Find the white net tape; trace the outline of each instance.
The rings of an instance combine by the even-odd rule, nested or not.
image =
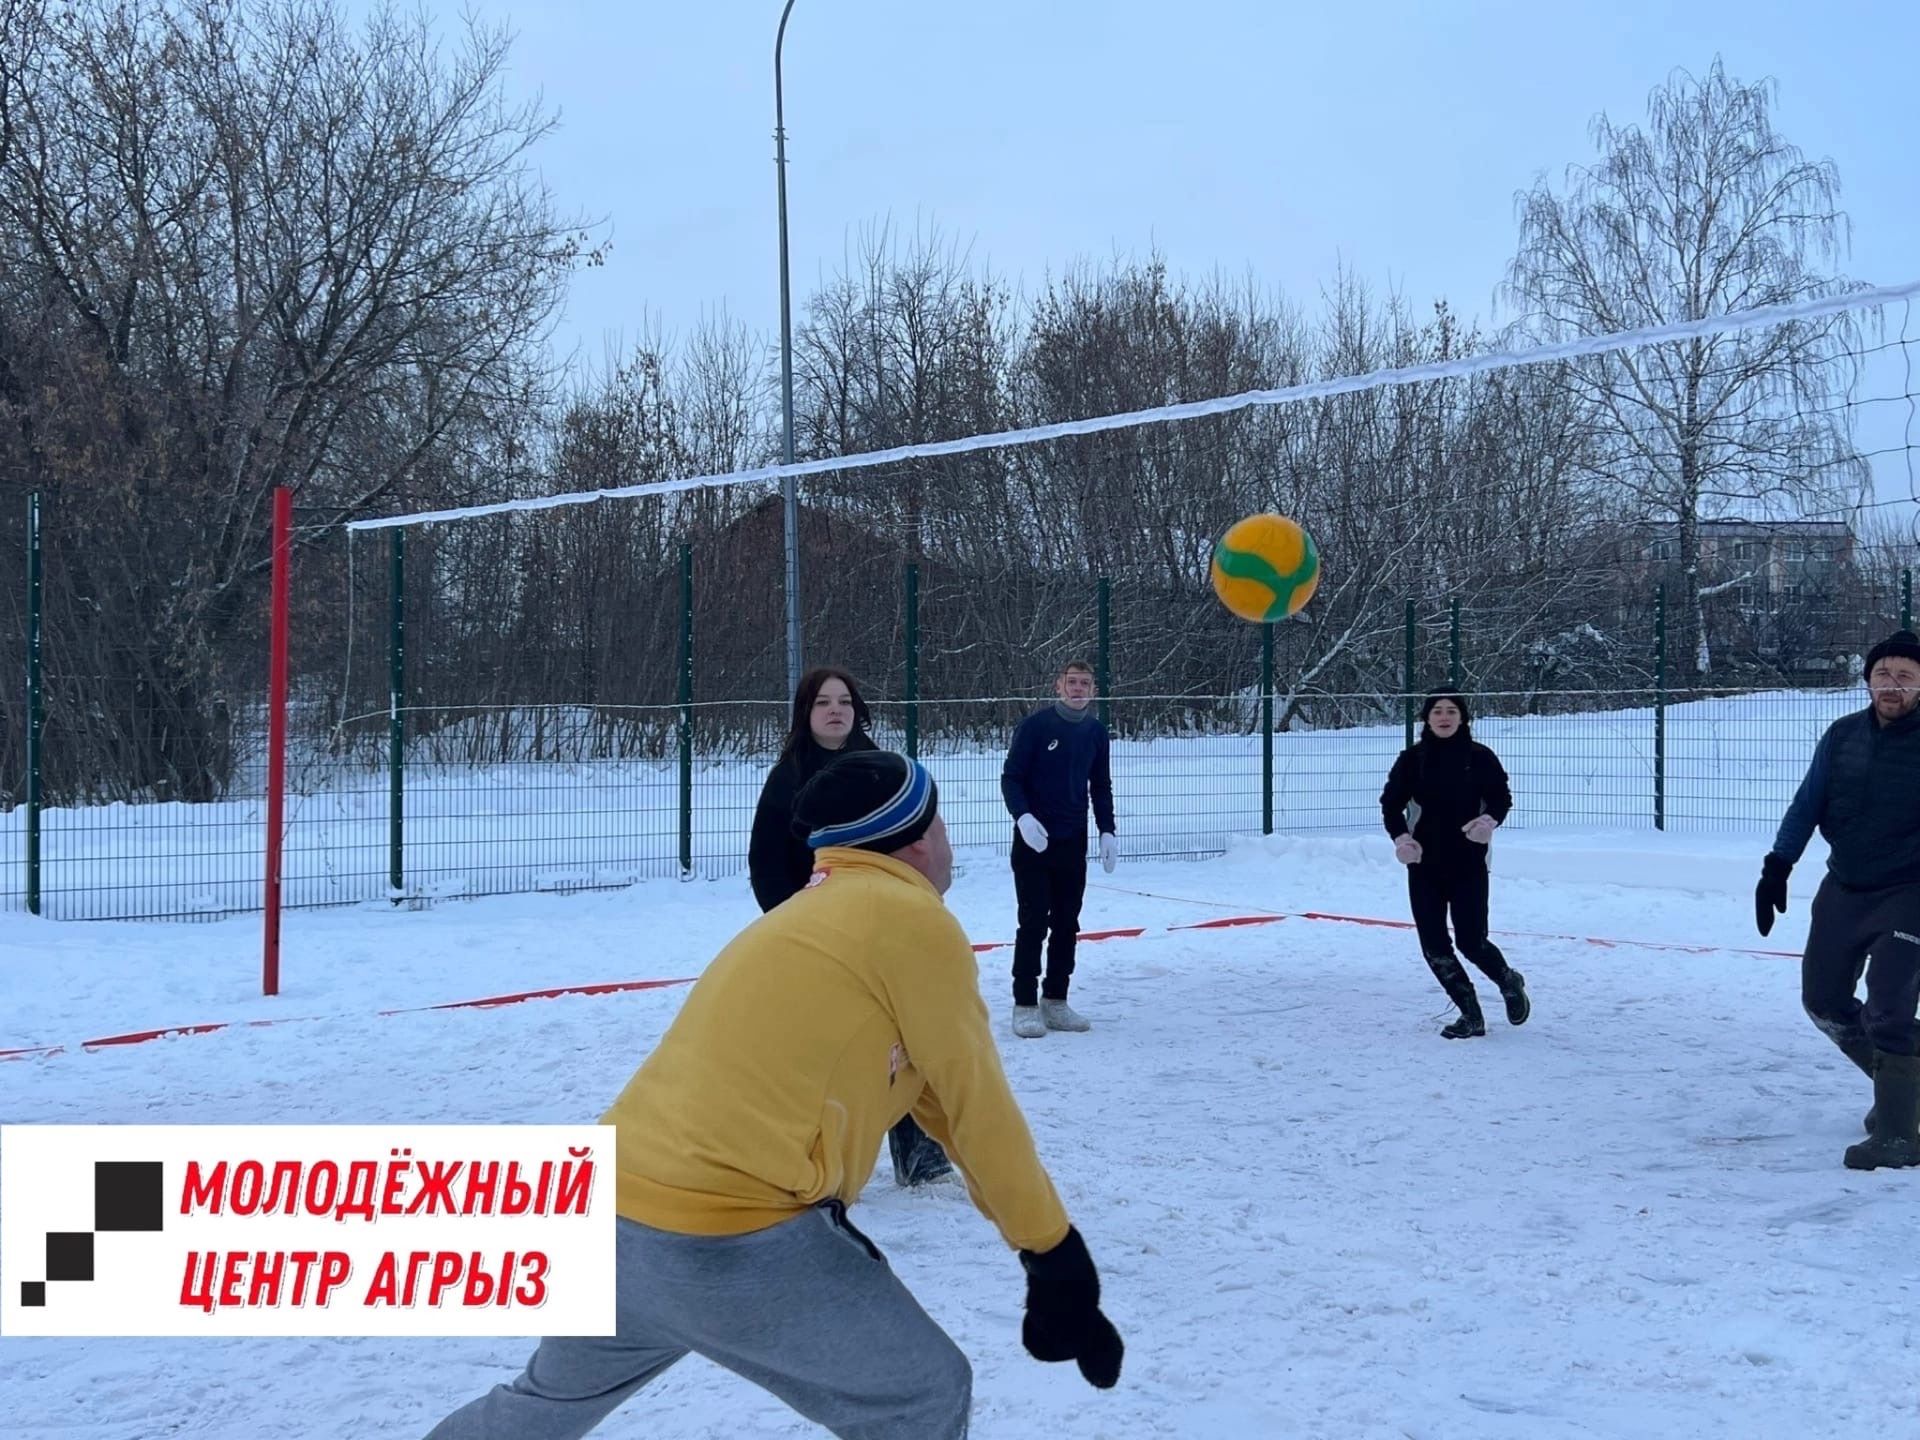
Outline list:
[[[1503,369],[1569,360],[1669,341],[1774,327],[1795,321],[1873,308],[1920,295],[1919,280],[1896,285],[1855,289],[1837,295],[1630,331],[1583,337],[1520,351],[1490,353],[1138,410],[880,450],[746,470],[348,522],[345,528],[354,531],[444,522],[497,514],[778,480],[1040,442],[1153,423],[1170,422],[1353,393],[1369,389],[1422,383]]]

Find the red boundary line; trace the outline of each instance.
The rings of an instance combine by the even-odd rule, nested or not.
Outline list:
[[[446,1010],[498,1008],[531,1000],[574,995],[594,996],[667,987],[692,983],[692,976],[682,978],[602,983],[556,987],[428,1005],[387,1009],[375,1012],[379,1017]],[[258,1028],[314,1021],[328,1017],[304,1016],[262,1018],[230,1022],[215,1022],[148,1029],[100,1037],[80,1042],[79,1049],[89,1052],[108,1047],[135,1045],[158,1039],[197,1035],[238,1028]],[[64,1053],[67,1047],[57,1045],[0,1050],[0,1060],[20,1059]]]
[[[381,1016],[470,1008],[485,1009],[520,1003],[532,999],[544,999],[570,995],[594,996],[652,989],[692,983],[695,976],[682,978],[600,983],[584,985],[556,987],[477,999],[378,1011]]]
[[[211,1033],[231,1028],[267,1026],[290,1023],[319,1017],[282,1017],[233,1022],[217,1022],[153,1029],[108,1036],[81,1042],[81,1048],[86,1049],[137,1044],[160,1038]]]
[[[1289,917],[1279,914],[1262,914],[1256,915],[1223,917],[1197,922],[1168,926],[1169,931],[1195,929],[1211,929],[1250,926],[1276,923]]]
[[[374,1014],[384,1016],[466,1009],[493,1009],[536,999],[625,993],[694,983],[696,976],[554,987],[458,1001],[380,1010]],[[1323,912],[1294,912],[1228,916],[1169,925],[1165,933],[1268,925],[1291,919],[1405,930],[1414,929],[1411,921]],[[1588,944],[1604,948],[1637,948],[1693,954],[1726,953],[1776,958],[1798,958],[1798,952],[1580,936],[1542,932],[1501,930],[1493,934]],[[232,1028],[257,1028],[310,1021],[328,1017],[304,1016],[203,1023],[135,1031],[83,1041],[78,1048],[90,1053],[100,1048],[138,1044],[157,1039],[211,1033]],[[1150,927],[1136,926],[1078,933],[1078,940],[1090,942],[1146,936]],[[0,1049],[0,1062],[66,1053],[63,1045]],[[973,942],[975,954],[1009,948],[1009,941]]]

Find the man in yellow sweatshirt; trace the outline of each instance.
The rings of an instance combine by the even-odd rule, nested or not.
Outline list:
[[[687,1353],[697,1353],[759,1384],[836,1436],[875,1440],[949,1440],[966,1435],[971,1403],[971,1366],[845,1214],[871,1173],[887,1130],[908,1112],[948,1151],[977,1206],[1018,1254],[1028,1283],[1022,1341],[1038,1360],[1075,1362],[1094,1386],[1117,1384],[1124,1346],[1099,1306],[1099,1277],[1042,1164],[998,1058],[969,941],[941,898],[951,883],[952,856],[931,778],[917,762],[876,750],[840,756],[803,788],[793,812],[816,854],[809,888],[755,921],[720,952],[692,989],[672,1026],[602,1118],[617,1127],[617,1335],[543,1339],[521,1375],[447,1417],[427,1440],[576,1440]]]

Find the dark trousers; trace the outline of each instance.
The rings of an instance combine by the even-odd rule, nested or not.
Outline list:
[[[1809,1017],[1860,1068],[1871,1075],[1873,1050],[1904,1056],[1920,1055],[1920,893],[1920,885],[1905,885],[1872,891],[1846,891],[1829,877],[1823,880],[1812,903],[1809,935],[1802,962],[1802,1000]],[[1855,994],[1864,972],[1867,999],[1863,1005]]]
[[[1487,848],[1467,843],[1468,849],[1427,848],[1420,862],[1407,867],[1410,904],[1423,955],[1450,998],[1459,1003],[1461,987],[1471,992],[1471,982],[1455,957],[1455,949],[1497,985],[1505,984],[1509,968],[1504,955],[1488,937],[1490,872]]]
[[[1013,960],[1013,993],[1016,1006],[1034,1006],[1040,997],[1065,1001],[1075,966],[1076,939],[1087,876],[1088,846],[1084,829],[1078,834],[1050,834],[1045,851],[1034,852],[1015,831],[1011,856],[1017,903],[1017,923]],[[1045,974],[1042,982],[1041,955],[1045,948]]]

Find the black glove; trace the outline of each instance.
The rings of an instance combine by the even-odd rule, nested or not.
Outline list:
[[[1071,1226],[1063,1242],[1045,1253],[1020,1250],[1020,1259],[1027,1276],[1027,1297],[1022,1339],[1031,1356],[1045,1362],[1075,1360],[1086,1381],[1099,1388],[1113,1388],[1119,1377],[1124,1348],[1120,1335],[1099,1308],[1099,1280],[1081,1235]]]
[[[1761,936],[1766,937],[1772,928],[1775,913],[1785,913],[1787,906],[1787,882],[1793,864],[1776,853],[1769,852],[1763,860],[1762,876],[1756,888],[1755,899],[1757,928]]]

